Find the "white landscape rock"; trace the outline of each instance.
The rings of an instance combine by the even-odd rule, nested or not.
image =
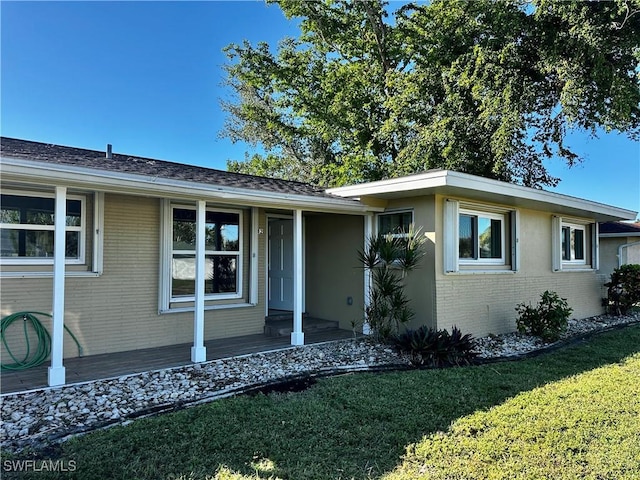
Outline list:
[[[167,408],[187,402],[199,403],[222,397],[238,389],[274,382],[285,378],[307,374],[316,374],[390,366],[402,367],[408,365],[408,360],[389,347],[360,339],[339,341],[287,349],[132,375],[80,384],[0,396],[1,407],[0,446],[4,451],[16,451],[27,445],[37,446],[68,435],[114,423],[130,423],[130,418],[145,415],[150,409]],[[527,335],[509,334],[478,339],[476,348],[480,358],[507,357],[529,352],[547,345]],[[624,317],[595,317],[591,319],[570,322],[566,338],[623,323],[639,321],[640,315]]]

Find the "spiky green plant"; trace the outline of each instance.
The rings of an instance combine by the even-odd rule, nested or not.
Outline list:
[[[410,321],[414,314],[409,304],[409,299],[404,291],[405,286],[404,281],[408,272],[418,267],[420,261],[424,255],[424,247],[425,237],[421,233],[421,229],[416,229],[411,224],[407,232],[400,231],[396,234],[388,234],[369,238],[365,249],[358,252],[359,261],[365,270],[369,271],[371,276],[371,282],[368,294],[369,300],[365,310],[365,320],[369,325],[376,339],[380,341],[387,341],[392,334],[398,333],[400,326]]]

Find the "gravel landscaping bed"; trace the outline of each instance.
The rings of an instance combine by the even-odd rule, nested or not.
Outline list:
[[[231,358],[175,368],[130,375],[69,386],[49,388],[23,393],[4,394],[0,397],[1,405],[0,447],[5,451],[18,451],[26,446],[41,447],[50,443],[63,440],[69,436],[116,424],[128,423],[135,419],[269,386],[283,379],[292,379],[346,372],[408,367],[408,360],[387,346],[374,344],[366,339],[337,341]],[[477,340],[477,349],[480,358],[489,359],[513,357],[552,346],[532,337],[515,333],[485,337]],[[640,313],[623,317],[601,316],[577,321],[571,320],[563,339],[575,338],[591,332],[640,321]]]

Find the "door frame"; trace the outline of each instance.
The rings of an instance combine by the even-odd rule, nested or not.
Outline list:
[[[265,243],[265,280],[265,316],[269,316],[269,288],[270,284],[269,269],[270,253],[269,249],[270,221],[272,219],[290,220],[293,222],[294,218],[293,214],[286,214],[266,213],[267,237]],[[306,273],[306,250],[305,225],[304,214],[302,220],[302,277],[303,285],[305,284],[304,280]],[[302,296],[302,312],[306,311],[306,289],[303,287]]]

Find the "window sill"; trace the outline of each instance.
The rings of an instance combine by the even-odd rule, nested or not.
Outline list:
[[[219,310],[241,308],[246,308],[255,307],[258,305],[244,302],[242,303],[225,304],[219,305],[215,305],[205,306],[204,311]],[[182,307],[160,310],[159,313],[162,314],[183,313],[188,312],[194,312],[195,308],[192,306],[188,307]]]
[[[0,278],[51,278],[54,276],[53,272],[10,272],[4,271],[0,273]],[[65,271],[65,278],[79,277],[92,278],[101,276],[101,273],[88,271]]]
[[[568,273],[587,272],[596,272],[596,270],[592,268],[587,266],[581,267],[576,267],[568,266],[559,270],[555,270],[552,272],[557,273]]]
[[[511,270],[461,270],[456,272],[445,272],[445,275],[455,276],[462,275],[513,275],[517,273],[517,271]]]

